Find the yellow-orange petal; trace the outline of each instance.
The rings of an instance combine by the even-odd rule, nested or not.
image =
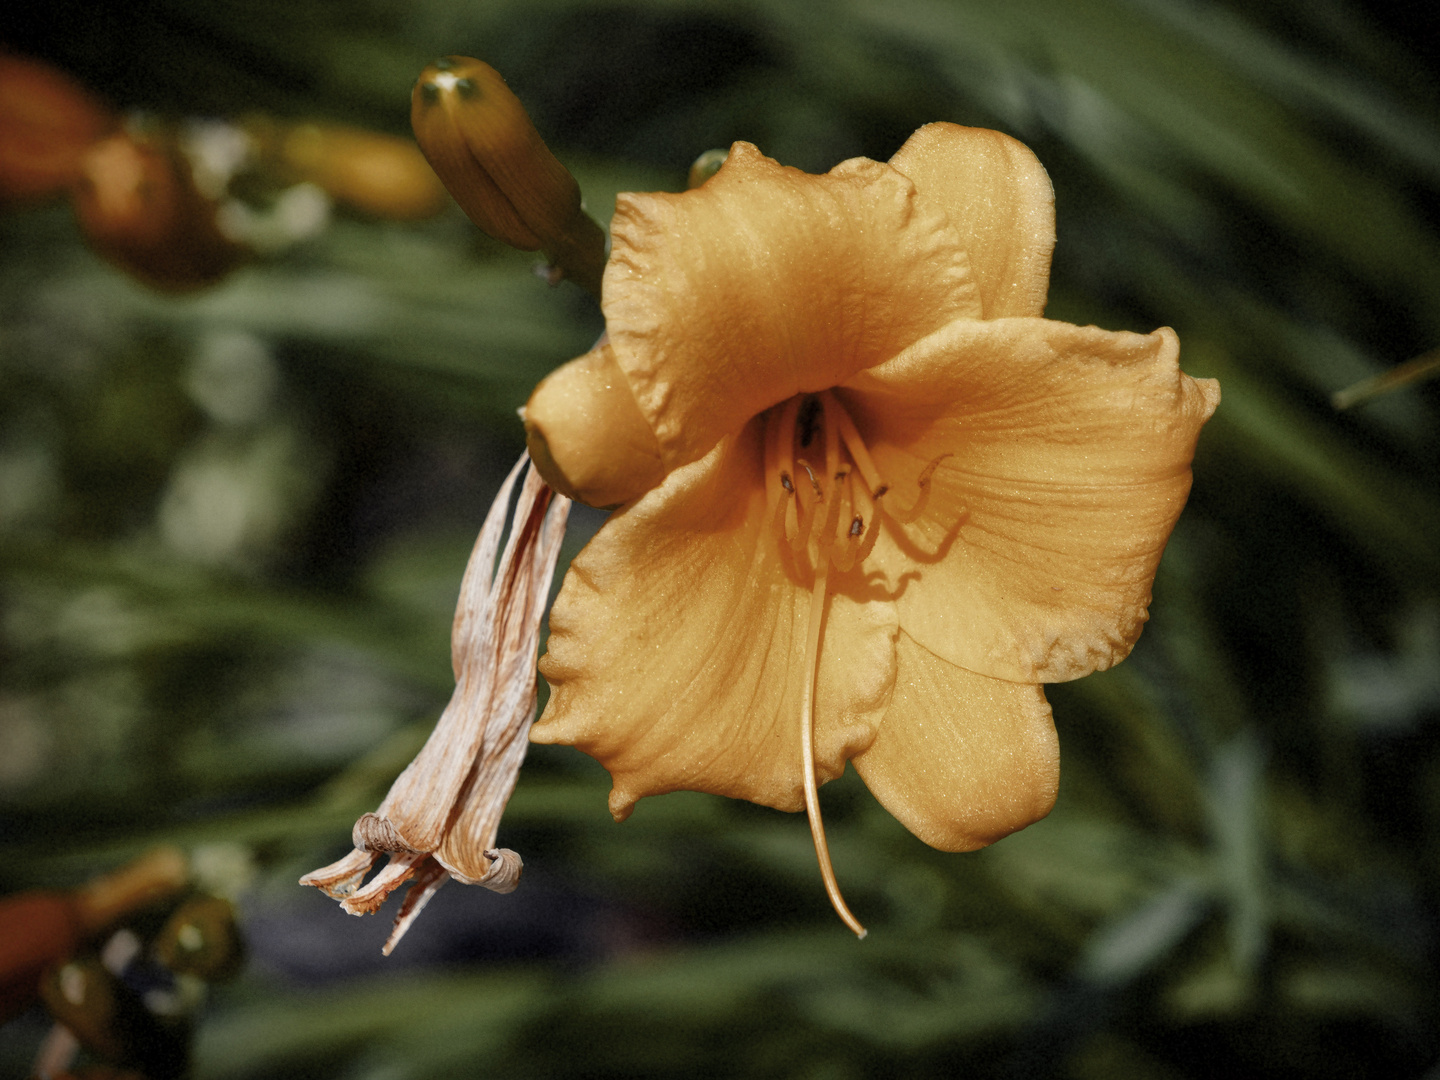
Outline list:
[[[544,715],[531,732],[533,742],[571,744],[599,760],[612,774],[611,813],[622,820],[641,797],[677,790],[695,790],[742,798],[793,812],[803,805],[799,722],[810,590],[789,580],[781,566],[773,523],[765,512],[759,422],[720,443],[707,458],[671,473],[662,485],[611,518],[573,563],[551,614],[549,649],[540,666],[553,691]],[[837,594],[831,597],[821,649],[815,731],[817,776],[823,781],[839,775],[846,760],[869,744],[889,699],[894,676],[895,614],[889,602],[858,602]]]
[[[719,172],[696,190],[680,194],[621,194],[612,224],[612,254],[606,269],[602,304],[617,361],[656,434],[667,471],[702,457],[725,435],[737,433],[749,418],[799,392],[822,390],[888,358],[957,317],[979,318],[981,309],[965,255],[944,216],[916,201],[914,185],[889,165],[855,158],[818,177],[778,165],[747,143],[735,143]]]
[[[1000,132],[945,123],[932,123],[916,131],[889,163],[915,182],[921,201],[944,211],[967,253],[986,319],[1041,315],[1045,307],[1055,235],[1054,194],[1048,175],[1034,154],[1021,143]]]
[[[864,373],[841,392],[882,473],[898,489],[887,496],[903,507],[914,498],[915,477],[942,453],[924,515],[911,526],[887,526],[870,562],[898,589],[901,626],[936,655],[975,672],[1017,682],[1061,681],[1109,666],[1126,656],[1141,631],[1160,554],[1189,493],[1191,459],[1201,426],[1219,402],[1218,384],[1185,376],[1178,368],[1178,341],[1168,328],[1143,336],[1037,319],[982,321],[958,321],[883,367]]]
[[[657,485],[665,476],[655,438],[614,360],[612,349],[607,343],[555,370],[538,385],[528,401],[524,416],[528,452],[539,473],[555,491],[592,506],[607,507],[627,503]]]
[[[1050,708],[1039,685],[1008,682],[979,675],[938,658],[902,631],[897,645],[898,668],[894,695],[875,739],[852,763],[877,799],[914,834],[931,846],[948,851],[970,850],[987,845],[1046,816],[1056,799],[1059,777],[1059,748]]]

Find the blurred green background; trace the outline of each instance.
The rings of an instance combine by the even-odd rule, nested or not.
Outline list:
[[[695,155],[743,137],[782,162],[819,172],[855,154],[886,159],[915,127],[938,118],[1001,129],[1030,144],[1053,176],[1060,229],[1049,316],[1116,329],[1177,328],[1187,372],[1221,379],[1225,399],[1199,442],[1193,495],[1160,568],[1151,625],[1124,666],[1051,691],[1064,758],[1060,801],[1050,818],[978,854],[931,852],[878,807],[851,773],[824,790],[839,879],[872,936],[858,944],[828,908],[802,819],[698,794],[647,800],[623,827],[606,813],[604,770],[569,748],[533,747],[499,838],[527,858],[526,881],[509,897],[451,885],[387,961],[378,956],[389,915],[355,921],[294,879],[344,852],[353,818],[374,806],[449,698],[449,619],[469,545],[523,434],[514,413],[540,375],[589,347],[603,323],[588,296],[537,279],[532,258],[482,237],[457,210],[415,225],[337,212],[326,231],[184,298],[150,292],[89,252],[64,201],[0,215],[0,892],[72,885],[166,840],[233,867],[252,957],[244,976],[212,994],[196,1032],[198,1078],[661,1077],[1415,1077],[1440,1075],[1436,956],[1440,795],[1440,392],[1429,382],[1338,414],[1328,395],[1440,344],[1440,84],[1428,5],[1369,10],[1340,0],[748,0],[215,0],[59,1],[3,33],[8,45],[62,66],[115,105],[168,117],[317,117],[406,134],[410,83],[435,55],[474,54],[503,71],[605,223],[617,190],[678,190]],[[38,1009],[0,1030],[0,1073],[23,1076],[46,1025]],[[600,522],[577,512],[565,559]]]

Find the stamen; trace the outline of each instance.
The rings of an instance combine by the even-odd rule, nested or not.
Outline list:
[[[851,525],[852,533],[858,520],[864,528],[864,523],[868,521],[868,526],[854,553],[852,565],[862,564],[871,554],[878,539],[881,525],[881,508],[879,500],[889,489],[883,483],[873,497],[864,483],[854,486],[854,493],[856,497],[856,513]]]
[[[872,553],[876,544],[880,530],[881,520],[877,505],[877,511],[872,517],[870,525],[854,557],[855,563],[863,563]]]
[[[827,410],[827,425],[832,416],[847,450],[870,490],[879,495],[885,486],[881,476],[872,459],[864,442],[847,410],[831,394],[826,392],[827,406],[833,402],[834,407]]]
[[[837,486],[841,493],[837,500],[837,522],[850,521],[830,558],[836,568],[844,574],[855,566],[855,558],[863,531],[863,520],[855,511],[855,484],[853,475],[848,467],[837,473]]]
[[[794,474],[794,425],[800,403],[798,398],[792,398],[781,404],[773,415],[768,417],[765,434],[765,481],[768,501],[773,500],[776,505],[776,532],[782,548],[804,543],[800,538],[800,521],[797,516],[796,491],[792,478]],[[797,568],[792,564],[787,571],[794,572]]]
[[[782,498],[776,502],[772,526],[777,538],[777,547],[784,572],[795,580],[800,578],[790,541],[787,535],[787,517],[793,509],[794,500],[790,498]],[[786,490],[794,491],[789,485],[786,476]]]
[[[776,486],[777,479],[780,488],[787,492],[794,491],[789,483],[790,455],[789,445],[791,433],[783,427],[784,413],[788,411],[788,403],[779,408],[776,414],[767,418],[764,436],[764,463],[767,504],[783,496]]]
[[[930,481],[940,462],[954,455],[948,452],[938,456],[929,462],[918,478],[917,483],[919,490],[916,502],[910,510],[906,511],[889,510],[890,515],[899,523],[908,524],[916,520],[923,511],[928,501],[930,490]]]
[[[798,505],[799,518],[797,531],[792,540],[792,546],[797,556],[809,559],[808,548],[816,517],[816,509],[824,500],[823,492],[809,464],[803,459],[797,459],[796,464],[805,471],[810,481],[809,493],[803,486],[797,491],[795,501]]]
[[[809,464],[805,459],[798,459],[797,464],[804,469],[809,479],[818,503],[824,501],[824,495],[821,486]]]
[[[839,523],[842,499],[838,497],[832,497],[828,502],[828,506],[823,527],[818,536],[819,560],[825,560],[830,556]],[[838,494],[832,488],[832,495]]]
[[[808,620],[806,649],[807,667],[802,687],[801,727],[802,769],[806,809],[818,862],[827,893],[837,914],[858,937],[863,939],[867,932],[850,911],[842,896],[833,870],[818,800],[814,753],[814,704],[821,634],[827,590],[828,560],[821,560],[818,565],[812,590]]]

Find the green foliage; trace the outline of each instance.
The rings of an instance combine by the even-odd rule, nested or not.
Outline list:
[[[505,73],[605,221],[617,190],[677,188],[696,154],[742,137],[783,162],[818,171],[856,154],[886,159],[917,125],[940,118],[1003,129],[1030,143],[1052,174],[1060,219],[1050,316],[1129,330],[1174,325],[1189,373],[1220,377],[1225,399],[1200,441],[1193,495],[1157,578],[1152,624],[1125,666],[1052,691],[1065,773],[1053,816],[981,853],[946,856],[909,837],[848,774],[823,792],[837,870],[872,937],[857,945],[826,905],[802,820],[685,793],[644,802],[623,827],[608,818],[604,772],[571,750],[534,748],[501,833],[529,862],[522,889],[427,917],[382,967],[374,927],[350,921],[293,880],[336,854],[415,749],[449,694],[449,614],[474,530],[522,438],[514,411],[545,371],[588,348],[603,323],[578,289],[548,289],[523,257],[479,237],[458,212],[412,226],[341,215],[324,233],[182,298],[154,294],[92,256],[63,206],[8,210],[0,228],[0,891],[72,885],[160,841],[242,844],[261,870],[241,904],[255,958],[243,979],[214,996],[198,1028],[197,1077],[672,1076],[1411,1076],[1440,1060],[1434,972],[1440,813],[1440,398],[1430,383],[1337,415],[1328,394],[1435,346],[1440,330],[1440,89],[1400,34],[1346,5],[1137,0],[861,0],[851,3],[547,0],[92,5],[66,0],[11,44],[60,64],[118,104],[174,115],[321,117],[403,132],[410,80],[436,54],[474,53]],[[24,1022],[0,1032],[0,1069],[19,1076],[39,1038]],[[566,557],[598,523],[581,517]]]

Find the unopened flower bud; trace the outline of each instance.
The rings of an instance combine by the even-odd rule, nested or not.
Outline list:
[[[398,220],[418,220],[438,214],[448,202],[444,186],[414,144],[400,138],[343,126],[306,123],[290,128],[279,140],[279,156],[283,165],[296,179],[315,183],[336,200],[379,217]]]
[[[562,274],[598,296],[605,259],[604,231],[584,212],[577,182],[548,149],[522,105],[495,70],[477,59],[447,56],[424,69],[412,92],[412,125],[422,151],[447,188],[474,223],[491,236],[522,250],[544,250]]]
[[[142,1075],[179,1076],[184,1070],[188,1032],[184,1026],[163,1023],[146,1006],[138,993],[93,957],[79,957],[47,971],[40,980],[40,996],[51,1016],[70,1030],[82,1047],[101,1059],[135,1066]]]
[[[185,886],[190,872],[185,857],[175,848],[158,848],[116,871],[93,880],[76,892],[37,891],[15,894],[0,901],[0,923],[6,930],[0,937],[0,1023],[7,1022],[32,1004],[38,994],[41,972],[69,957],[87,939],[112,927],[119,920],[174,896]]]
[[[41,198],[67,189],[79,175],[81,159],[91,145],[117,126],[117,117],[66,74],[41,62],[0,53],[0,203]]]
[[[245,950],[239,934],[234,907],[227,899],[209,895],[201,895],[188,900],[173,913],[158,933],[151,946],[154,957],[172,973],[193,975],[210,982],[225,981],[235,976],[243,965]]]
[[[74,195],[75,210],[85,235],[99,255],[147,283],[163,289],[182,290],[213,283],[233,269],[243,258],[245,250],[222,234],[216,222],[217,206],[196,190],[187,164],[166,144],[121,133],[99,142],[84,157]]]
[[[610,346],[604,345],[550,373],[537,387],[524,410],[528,452],[539,473],[555,491],[592,506],[607,507],[629,502],[659,484],[665,475],[655,437],[615,360]]]

